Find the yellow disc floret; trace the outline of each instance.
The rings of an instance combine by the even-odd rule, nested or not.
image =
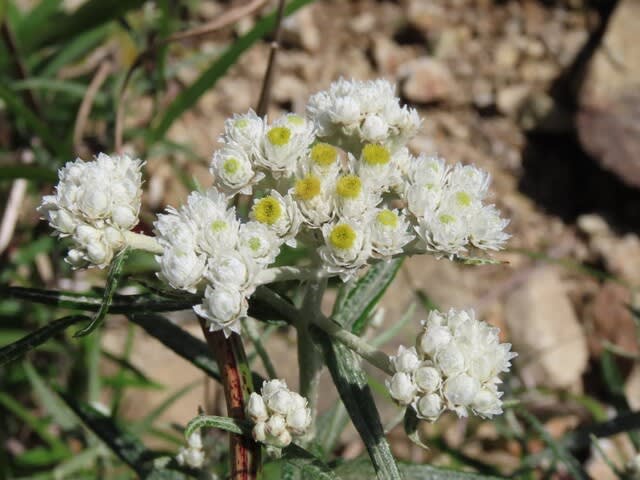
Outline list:
[[[222,220],[214,220],[211,224],[211,230],[214,232],[219,232],[225,230],[228,226],[226,221]]]
[[[365,163],[371,166],[382,165],[387,164],[390,160],[391,155],[389,150],[385,147],[381,145],[375,144],[368,144],[364,146],[362,153],[362,158]]]
[[[345,175],[340,178],[337,182],[336,187],[336,191],[339,196],[345,198],[356,198],[360,195],[362,188],[362,183],[360,178],[356,175]]]
[[[311,150],[311,158],[313,162],[317,165],[321,167],[328,167],[335,163],[337,159],[338,153],[336,148],[326,143],[317,143]]]
[[[257,237],[253,237],[249,239],[248,244],[249,248],[256,253],[262,244],[261,240]]]
[[[462,206],[467,207],[471,205],[472,201],[471,196],[467,193],[463,191],[461,191],[456,194],[456,199],[459,205]]]
[[[440,222],[443,224],[447,224],[451,223],[455,221],[455,217],[451,216],[453,215],[445,214],[441,214],[439,217]]]
[[[283,146],[289,143],[291,136],[291,130],[286,127],[274,127],[269,130],[267,134],[268,139],[271,144],[277,146]]]
[[[340,224],[333,228],[330,234],[329,239],[330,243],[334,248],[346,250],[352,247],[356,239],[356,233],[352,227],[346,224]]]
[[[296,182],[295,187],[295,194],[299,199],[307,201],[319,195],[321,188],[321,184],[320,179],[316,176],[310,174],[301,179]]]
[[[225,160],[223,164],[223,168],[224,172],[230,175],[234,174],[239,170],[240,166],[240,162],[235,158],[229,158]]]
[[[396,213],[388,209],[384,209],[379,212],[376,217],[378,223],[382,225],[387,227],[396,228],[398,223],[398,217]]]
[[[249,124],[249,120],[245,118],[240,118],[236,120],[235,119],[234,126],[237,128],[243,129],[247,127]]]
[[[253,207],[253,215],[256,220],[262,223],[270,225],[274,224],[282,216],[282,207],[277,199],[272,196],[266,196],[257,202]]]

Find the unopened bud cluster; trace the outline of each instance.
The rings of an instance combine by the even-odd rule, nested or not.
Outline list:
[[[204,452],[202,438],[200,430],[196,430],[188,438],[188,447],[181,447],[176,457],[176,461],[181,465],[185,465],[192,468],[201,468],[203,465],[206,457]]]
[[[114,256],[124,245],[123,232],[131,230],[138,222],[142,191],[141,161],[124,155],[111,157],[101,153],[94,161],[85,162],[80,159],[67,163],[59,172],[59,181],[54,195],[44,196],[39,211],[60,237],[71,237],[74,247],[68,251],[67,261],[74,267],[82,267],[93,265],[103,268],[109,264]]]
[[[433,310],[423,323],[423,330],[418,338],[416,347],[399,347],[397,355],[390,358],[396,373],[385,382],[392,398],[401,405],[412,406],[419,418],[434,422],[446,408],[453,411],[460,417],[467,416],[471,412],[486,419],[502,413],[502,393],[498,389],[500,373],[509,371],[511,363],[516,354],[510,351],[511,344],[499,342],[499,329],[476,319],[473,310],[461,311],[451,309],[446,314]]]
[[[307,400],[299,394],[289,390],[284,380],[274,379],[264,383],[260,394],[253,392],[250,397],[246,409],[247,417],[255,423],[252,432],[255,441],[279,448],[283,448],[290,444],[293,438],[305,434],[311,423],[311,411],[307,406]]]

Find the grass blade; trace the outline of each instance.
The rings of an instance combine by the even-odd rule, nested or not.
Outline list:
[[[66,317],[56,320],[45,326],[31,333],[14,343],[0,348],[0,366],[1,366],[22,356],[72,325],[84,321],[90,320],[89,317],[79,315]]]
[[[80,337],[88,335],[96,329],[103,321],[112,303],[114,294],[118,286],[122,272],[123,266],[128,254],[128,250],[126,247],[114,257],[109,272],[105,289],[103,295],[101,305],[89,324],[74,334],[74,337]]]
[[[5,180],[13,180],[21,178],[48,183],[54,183],[57,181],[58,177],[56,172],[50,169],[43,167],[24,165],[8,165],[0,168],[0,181]]]
[[[402,475],[405,480],[423,480],[427,479],[432,480],[499,480],[500,477],[482,475],[473,473],[464,472],[460,472],[444,468],[425,465],[398,463]],[[370,478],[373,476],[372,465],[365,459],[361,458],[352,461],[346,462],[336,468],[336,473],[344,480],[358,480],[362,478]]]
[[[150,133],[149,144],[153,144],[164,136],[175,120],[196,103],[200,97],[216,83],[247,49],[273,29],[276,16],[274,12],[257,22],[255,26],[247,33],[238,39],[206,70],[200,76],[194,83],[179,93],[160,118],[155,121],[155,125]],[[285,8],[285,15],[289,15],[314,0],[294,0]]]

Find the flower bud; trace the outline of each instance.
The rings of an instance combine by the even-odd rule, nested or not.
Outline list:
[[[414,373],[414,381],[419,390],[426,393],[432,393],[436,391],[440,388],[442,379],[437,369],[431,366],[420,366]]]
[[[295,410],[299,409],[306,408],[308,403],[306,398],[296,392],[289,392],[291,399],[291,410]]]
[[[78,207],[85,216],[90,219],[96,219],[105,217],[109,213],[110,205],[110,199],[106,191],[100,188],[96,185],[83,185],[83,188],[78,199]]]
[[[242,309],[242,305],[244,300],[243,296],[238,291],[221,287],[213,289],[209,289],[209,294],[205,296],[204,304],[211,315],[218,322],[223,325],[235,321]]]
[[[204,256],[200,256],[191,250],[182,250],[178,248],[165,248],[163,255],[156,258],[160,264],[160,276],[174,288],[188,291],[194,293],[197,285],[202,279],[206,265]]]
[[[277,379],[273,379],[263,383],[261,391],[263,397],[266,399],[276,392],[280,390],[287,390],[287,383],[283,380]]]
[[[466,374],[462,374],[448,379],[444,385],[444,395],[450,403],[456,406],[470,406],[474,399],[480,388],[479,382],[475,379]]]
[[[418,418],[426,419],[434,422],[441,413],[443,409],[441,396],[439,395],[431,393],[420,397],[415,406]]]
[[[465,358],[460,348],[453,342],[439,350],[435,358],[436,365],[440,368],[444,376],[448,376],[448,377],[456,375],[464,371],[465,367]]]
[[[291,433],[288,430],[284,429],[278,435],[273,437],[269,439],[269,443],[279,448],[283,448],[287,446],[291,443],[292,439]]]
[[[364,138],[372,142],[376,142],[384,140],[387,136],[388,130],[388,126],[385,120],[381,116],[373,114],[375,115],[368,115],[361,128],[361,132]]]
[[[420,360],[417,353],[415,347],[407,348],[402,345],[399,345],[397,356],[392,356],[390,359],[394,367],[396,372],[404,372],[409,373],[416,369],[420,365]]]
[[[128,205],[118,205],[113,209],[112,214],[112,219],[115,224],[125,230],[129,230],[136,224],[138,219],[135,211]]]
[[[298,408],[300,409],[291,410],[287,416],[286,421],[288,426],[292,433],[296,435],[303,435],[311,423],[311,413],[310,409],[306,408]]]
[[[286,421],[283,416],[278,414],[274,414],[267,420],[266,425],[266,434],[276,437],[282,433],[286,428]]]
[[[287,415],[291,408],[292,402],[290,394],[288,390],[279,390],[268,397],[267,401],[267,405],[271,411],[283,415]]]
[[[402,372],[395,373],[390,381],[386,381],[391,397],[399,403],[405,405],[411,403],[417,390],[415,384],[413,383],[409,374]]]
[[[268,418],[268,413],[267,408],[263,399],[260,395],[255,392],[252,392],[247,403],[246,411],[248,416],[256,423],[261,422],[265,422]]]
[[[202,449],[203,444],[202,443],[202,438],[200,430],[196,430],[189,436],[188,440],[188,444],[190,448],[195,449]]]
[[[266,430],[266,423],[264,422],[257,422],[254,426],[252,430],[252,433],[253,439],[257,442],[265,443],[267,435]]]
[[[502,413],[502,403],[496,392],[486,388],[482,388],[475,396],[471,405],[472,408],[476,414],[483,417],[490,418],[494,415],[498,415]]]
[[[425,331],[419,339],[419,348],[425,355],[433,356],[441,348],[447,345],[452,340],[452,335],[447,327],[438,325],[427,326]]]

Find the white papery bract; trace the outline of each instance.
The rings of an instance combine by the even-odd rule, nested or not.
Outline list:
[[[176,460],[179,465],[185,465],[192,468],[201,468],[204,464],[206,459],[201,436],[200,430],[197,430],[192,433],[188,439],[188,447],[180,447],[179,453],[176,456]]]
[[[219,285],[215,287],[207,286],[204,295],[203,303],[194,307],[194,311],[201,317],[207,320],[210,331],[217,331],[222,330],[227,338],[232,332],[240,333],[240,319],[246,317],[248,306],[247,300],[241,291],[236,288]]]
[[[238,248],[241,253],[250,257],[259,265],[266,266],[273,263],[279,253],[282,242],[278,236],[270,229],[266,225],[256,221],[250,221],[241,225],[239,231]]]
[[[324,239],[324,246],[319,248],[319,254],[327,271],[336,273],[345,281],[353,277],[359,268],[365,265],[371,254],[371,248],[370,235],[365,225],[355,220],[340,220],[334,223],[323,225],[322,232]]]
[[[270,194],[255,200],[250,215],[251,219],[265,225],[271,230],[285,243],[291,246],[296,246],[296,236],[298,233],[302,219],[295,202],[290,194],[282,195],[276,190],[272,190]]]
[[[409,223],[405,216],[401,215],[397,209],[391,210],[386,208],[375,211],[373,217],[371,224],[371,240],[373,251],[382,258],[389,258],[394,255],[402,253],[404,247],[416,237],[409,232]]]
[[[517,355],[510,351],[511,345],[499,342],[498,329],[476,319],[473,310],[450,310],[445,314],[434,309],[423,323],[423,330],[416,342],[417,348],[399,347],[398,354],[390,359],[396,373],[387,382],[390,394],[401,405],[411,405],[419,418],[435,421],[446,408],[461,416],[466,416],[471,412],[484,418],[489,418],[502,412],[501,392],[496,389],[501,382],[498,374],[509,371],[512,359]]]
[[[254,423],[252,434],[255,441],[279,448],[285,447],[291,443],[293,437],[303,435],[307,432],[312,420],[311,413],[306,399],[297,393],[289,390],[284,380],[275,379],[264,382],[260,394],[253,392],[250,397],[246,409],[246,414]]]
[[[249,195],[252,193],[252,187],[265,177],[264,173],[254,171],[252,162],[248,153],[237,144],[228,144],[215,152],[211,164],[210,171],[214,177],[214,184],[219,190],[231,195],[238,193]]]
[[[315,138],[313,124],[298,116],[290,115],[285,117],[266,129],[262,145],[261,153],[255,161],[258,165],[268,171],[273,178],[290,177],[294,172],[298,164],[307,156],[309,149]]]
[[[67,260],[73,267],[83,267],[93,265],[103,268],[109,264],[115,254],[124,247],[123,232],[130,230],[138,223],[138,216],[141,204],[142,161],[125,156],[111,156],[101,153],[92,161],[85,162],[80,159],[68,163],[58,171],[59,179],[55,194],[44,197],[38,210],[60,237],[71,237],[74,243]]]
[[[224,132],[219,140],[222,144],[240,147],[251,160],[255,161],[257,157],[261,155],[261,148],[266,126],[266,120],[258,116],[253,110],[249,110],[246,114],[239,115],[237,114],[225,121]]]

